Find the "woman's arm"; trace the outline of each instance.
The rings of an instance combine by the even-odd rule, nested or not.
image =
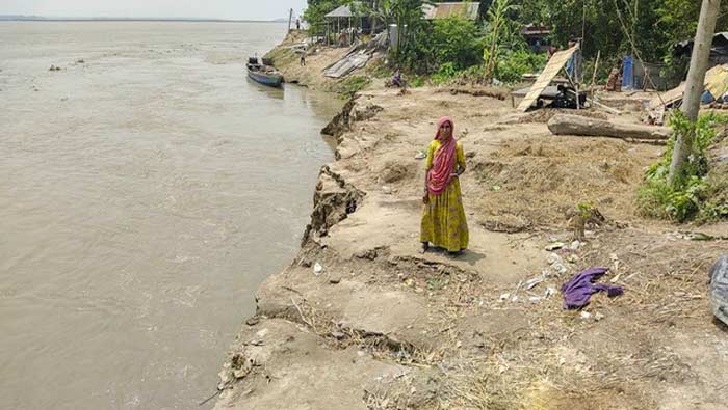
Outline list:
[[[464,152],[462,145],[460,142],[458,142],[456,148],[457,159],[456,172],[458,176],[466,171],[466,164]]]
[[[435,146],[434,142],[428,145],[425,163],[424,189],[423,198],[423,202],[427,202],[428,193],[427,184],[427,174],[432,167],[433,167],[434,157]]]

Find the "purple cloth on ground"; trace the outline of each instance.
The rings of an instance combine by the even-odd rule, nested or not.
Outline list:
[[[592,295],[598,292],[606,292],[608,297],[615,297],[623,294],[623,290],[621,286],[601,283],[592,283],[607,272],[609,268],[591,268],[577,274],[564,284],[561,289],[564,296],[564,309],[578,309],[588,305]]]

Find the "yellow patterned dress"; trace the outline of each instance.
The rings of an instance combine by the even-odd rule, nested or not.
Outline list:
[[[427,242],[437,247],[443,248],[450,252],[457,252],[467,248],[469,240],[469,233],[463,205],[459,178],[454,175],[445,190],[439,195],[427,194],[428,199],[424,206],[421,222],[420,242]],[[453,163],[453,172],[459,170],[464,171],[466,166],[464,153],[461,143],[457,141],[456,152],[456,159]],[[432,168],[435,155],[440,145],[440,141],[434,139],[427,149],[426,164],[426,170]]]

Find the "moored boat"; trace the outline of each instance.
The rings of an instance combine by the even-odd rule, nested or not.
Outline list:
[[[283,77],[281,73],[271,66],[263,63],[256,57],[250,57],[247,63],[248,76],[255,81],[261,84],[274,87],[280,87],[283,81]]]

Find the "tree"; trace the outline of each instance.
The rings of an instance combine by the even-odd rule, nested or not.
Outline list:
[[[308,6],[304,12],[304,20],[309,23],[312,32],[318,34],[325,32],[325,16],[338,7],[344,4],[351,4],[353,0],[308,0]]]
[[[502,44],[508,36],[509,31],[507,13],[517,10],[520,6],[512,4],[512,0],[495,0],[488,11],[487,29],[485,42],[484,61],[484,75],[487,82],[493,78],[501,51]]]
[[[712,39],[721,5],[721,0],[703,0],[694,43],[692,57],[684,92],[683,104],[681,109],[689,121],[693,124],[697,121],[701,96],[704,88],[705,74],[707,69]],[[681,134],[677,133],[668,180],[671,187],[675,189],[681,184],[689,156],[694,152],[694,142],[695,130],[693,126]]]
[[[431,37],[433,50],[437,61],[435,63],[440,64],[448,62],[452,64],[454,70],[461,71],[466,69],[471,66],[481,63],[483,54],[483,45],[478,27],[471,21],[456,17],[452,17],[447,19],[435,20]]]

